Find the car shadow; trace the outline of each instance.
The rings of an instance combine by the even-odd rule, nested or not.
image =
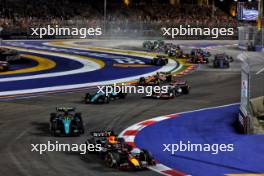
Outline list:
[[[35,127],[35,128],[34,132],[29,132],[33,135],[38,136],[45,136],[43,137],[51,136],[49,129],[49,123],[47,122],[31,122],[31,125]]]

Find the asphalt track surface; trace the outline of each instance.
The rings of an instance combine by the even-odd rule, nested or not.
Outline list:
[[[189,83],[192,88],[190,95],[178,97],[171,100],[155,100],[139,95],[130,95],[124,100],[118,100],[114,101],[109,104],[95,105],[86,105],[81,101],[85,93],[77,93],[50,95],[26,99],[17,100],[6,102],[0,102],[1,115],[0,120],[0,175],[13,176],[27,175],[28,176],[57,176],[110,175],[108,176],[116,175],[120,176],[125,175],[132,175],[153,176],[160,175],[152,171],[130,172],[124,172],[113,169],[106,168],[101,160],[97,157],[93,155],[80,155],[79,153],[61,152],[48,152],[42,155],[35,152],[31,152],[31,143],[35,144],[40,143],[47,143],[48,140],[55,141],[62,143],[83,143],[89,131],[112,129],[119,133],[127,127],[137,122],[158,116],[179,112],[201,108],[222,105],[240,101],[240,76],[239,67],[240,63],[237,59],[230,70],[213,70],[208,66],[203,66],[195,72],[184,77]],[[51,136],[48,131],[49,127],[48,121],[50,112],[54,111],[56,106],[70,106],[77,107],[77,111],[82,112],[86,131],[85,135],[71,138],[67,137],[57,138]],[[236,49],[229,50],[221,48],[235,57],[240,52]],[[213,54],[216,51],[212,50]]]

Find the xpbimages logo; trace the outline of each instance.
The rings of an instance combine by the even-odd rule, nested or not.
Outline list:
[[[98,36],[102,35],[102,29],[98,27],[96,28],[87,28],[65,27],[60,27],[57,25],[53,26],[49,25],[46,26],[48,27],[44,27],[30,28],[30,35],[33,36],[39,36],[39,38],[43,38],[43,36],[77,36],[81,38],[87,38],[87,36]]]
[[[163,144],[163,152],[167,152],[171,154],[171,155],[175,155],[178,152],[208,152],[214,155],[215,155],[221,152],[230,152],[234,151],[234,144],[202,144],[192,143],[189,141],[186,142],[180,141],[178,143],[170,144]]]
[[[128,94],[134,93],[139,94],[146,94],[146,96],[150,96],[154,93],[157,94],[161,93],[163,94],[168,93],[169,86],[143,86],[127,85],[123,83],[121,85],[113,84],[115,85],[107,86],[97,86],[98,88],[97,94],[98,93],[106,94],[107,96],[113,94],[117,94],[121,93]]]
[[[234,34],[234,28],[230,28],[222,27],[221,28],[215,27],[211,28],[205,27],[192,27],[189,25],[185,26],[181,25],[178,27],[165,27],[161,28],[162,34],[163,36],[167,36],[171,38],[175,38],[177,36],[208,36],[214,39],[216,39],[221,36],[233,36]]]
[[[85,154],[88,152],[94,152],[94,151],[98,152],[102,150],[102,148],[101,144],[63,144],[56,141],[55,142],[47,141],[47,143],[37,144],[31,144],[31,152],[36,152],[40,154],[41,155],[46,153],[44,152],[80,152],[80,154]]]

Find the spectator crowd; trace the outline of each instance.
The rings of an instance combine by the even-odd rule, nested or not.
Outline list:
[[[46,25],[50,25],[73,26],[78,27],[82,26],[95,27],[103,27],[105,17],[108,27],[112,29],[123,30],[127,28],[144,28],[147,26],[155,26],[158,28],[166,26],[189,25],[205,26],[209,27],[222,26],[229,26],[236,27],[239,22],[233,17],[217,8],[214,8],[214,15],[212,15],[212,6],[201,6],[189,4],[171,5],[168,3],[145,3],[142,1],[127,6],[121,3],[107,3],[106,16],[104,14],[104,6],[103,1],[93,0],[86,1],[84,0],[34,0],[36,1],[28,0],[1,0],[5,2],[0,4],[0,26],[6,31],[10,31],[13,29],[18,29],[21,31],[25,31],[31,27],[40,27]]]

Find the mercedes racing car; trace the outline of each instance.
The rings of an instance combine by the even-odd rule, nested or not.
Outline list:
[[[9,63],[5,61],[0,61],[0,71],[8,71],[10,66],[9,67]]]
[[[126,98],[127,94],[125,93],[120,92],[118,93],[112,92],[108,94],[106,92],[98,91],[94,93],[86,93],[84,99],[84,101],[86,104],[91,103],[105,103],[107,104],[111,101],[109,100],[116,99],[122,99]]]
[[[63,107],[61,108],[56,108],[56,112],[50,114],[50,132],[55,136],[79,136],[80,134],[84,134],[84,129],[81,113],[77,113],[75,112],[75,108],[67,108]]]
[[[166,56],[158,55],[151,60],[151,64],[157,66],[163,66],[167,64],[168,64],[168,58]]]
[[[216,68],[229,68],[230,66],[230,62],[233,62],[233,58],[232,57],[227,55],[224,53],[223,54],[219,54],[215,55],[213,63],[213,67]]]
[[[139,148],[134,148],[125,142],[123,138],[118,138],[113,131],[101,131],[97,132],[90,132],[91,136],[86,140],[87,149],[89,149],[89,146],[97,146],[96,150],[90,151],[90,150],[87,152],[92,152],[97,154],[104,160],[106,165],[111,168],[117,168],[121,170],[127,170],[144,169],[151,165],[155,165],[156,163],[155,161],[149,152],[145,150],[137,149]]]
[[[86,104],[91,103],[109,103],[110,101],[110,96],[103,92],[98,92],[98,91],[94,93],[86,93],[84,99],[84,101]]]
[[[15,50],[8,49],[6,48],[1,48],[0,46],[0,61],[12,62],[21,60],[21,57],[19,53]]]

